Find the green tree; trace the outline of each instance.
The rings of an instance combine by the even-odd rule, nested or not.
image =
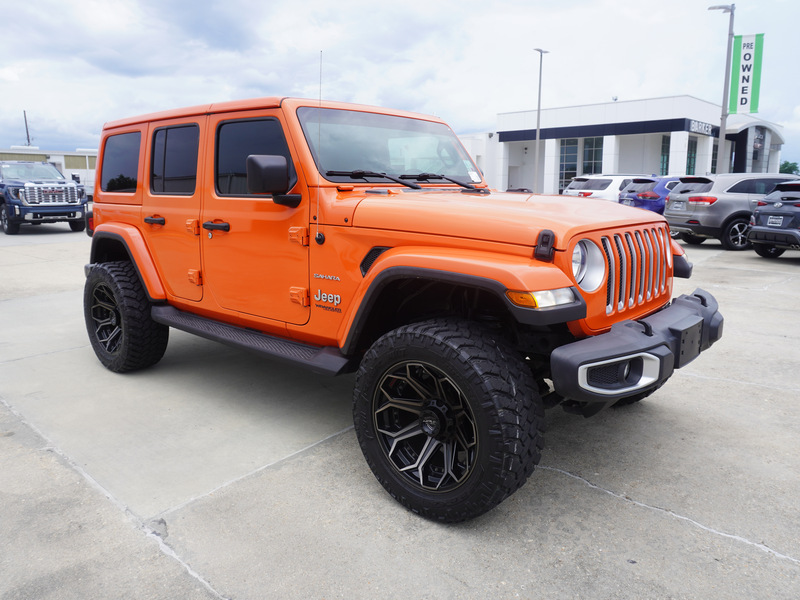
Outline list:
[[[797,162],[782,161],[779,171],[780,173],[793,174],[800,174],[800,168]]]

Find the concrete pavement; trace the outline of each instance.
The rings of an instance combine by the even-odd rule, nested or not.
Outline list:
[[[280,365],[173,330],[165,358],[152,369],[128,375],[110,374],[93,356],[82,318],[83,265],[88,257],[90,239],[61,225],[45,225],[0,238],[0,599],[79,598],[347,598],[800,598],[800,373],[800,340],[797,311],[800,288],[800,251],[769,261],[752,252],[726,253],[715,241],[687,249],[696,269],[690,281],[677,280],[678,294],[702,287],[716,295],[726,320],[724,338],[644,403],[584,419],[555,410],[548,412],[546,446],[539,469],[522,489],[489,514],[463,525],[446,526],[428,522],[406,511],[383,491],[364,462],[351,427],[351,376],[333,379]]]

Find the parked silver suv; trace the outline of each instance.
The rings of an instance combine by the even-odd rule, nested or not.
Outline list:
[[[747,234],[750,217],[758,201],[773,190],[778,183],[797,178],[798,176],[774,173],[732,173],[718,175],[681,177],[680,182],[669,194],[664,214],[668,221],[672,232],[680,233],[682,238],[690,244],[699,244],[709,238],[718,238],[727,250],[742,250],[748,248]]]

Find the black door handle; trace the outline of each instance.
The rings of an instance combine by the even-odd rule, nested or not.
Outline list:
[[[145,223],[159,225],[165,225],[165,218],[161,217],[145,217],[144,220]]]
[[[219,230],[227,232],[230,231],[230,224],[225,222],[220,223],[216,223],[212,221],[207,221],[203,223],[203,228],[207,230]]]

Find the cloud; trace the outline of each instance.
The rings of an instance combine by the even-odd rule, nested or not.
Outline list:
[[[727,16],[696,0],[568,0],[558,3],[543,0],[451,1],[410,0],[393,4],[362,0],[273,0],[259,3],[243,0],[204,4],[186,0],[87,0],[77,5],[54,0],[29,0],[4,15],[7,47],[0,70],[0,147],[25,142],[21,111],[26,110],[39,144],[55,150],[96,145],[104,121],[166,109],[241,98],[280,95],[324,98],[387,106],[441,116],[461,133],[493,129],[497,113],[535,109],[538,78],[538,46],[550,51],[544,58],[542,106],[546,108],[606,102],[614,96],[625,100],[688,94],[713,102],[721,101]],[[795,68],[792,23],[800,20],[800,9],[794,0],[764,0],[757,6],[736,7],[737,31],[767,33],[761,119],[793,122],[792,108],[800,94],[800,83],[785,76]],[[787,130],[786,154],[794,147],[800,158],[800,136]],[[13,32],[24,32],[24,42],[14,43]]]

